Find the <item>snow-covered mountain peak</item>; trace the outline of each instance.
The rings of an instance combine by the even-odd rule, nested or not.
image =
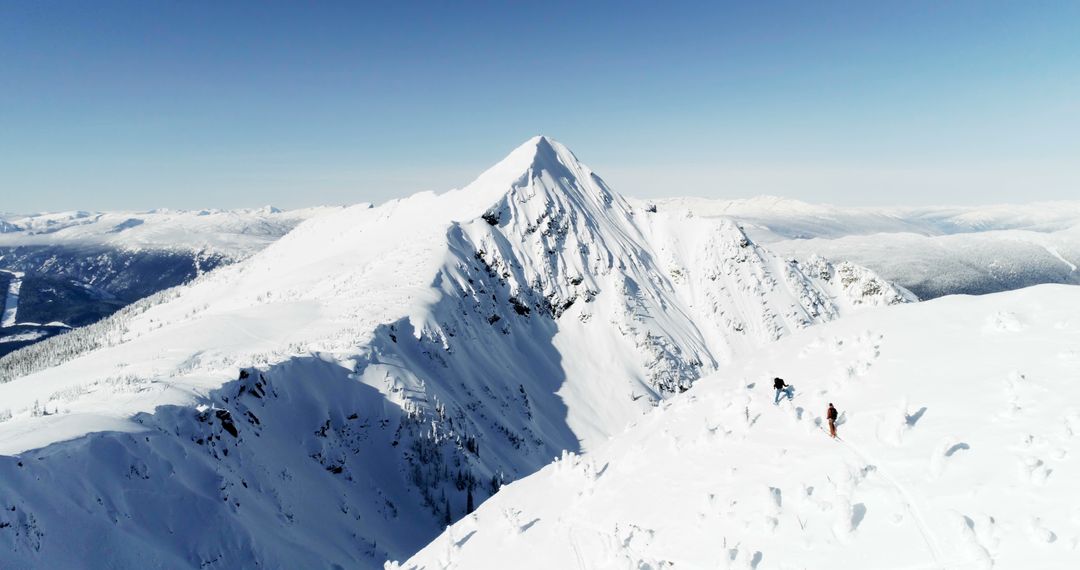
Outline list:
[[[309,220],[249,260],[211,275],[102,326],[120,331],[70,354],[44,344],[28,364],[10,364],[0,372],[10,376],[48,376],[48,380],[26,381],[27,391],[0,384],[0,394],[18,411],[78,383],[125,372],[155,377],[198,375],[203,379],[226,368],[280,362],[308,350],[339,352],[351,359],[360,345],[398,336],[385,327],[408,327],[414,338],[466,355],[517,336],[545,338],[560,378],[570,385],[593,378],[602,368],[613,384],[598,383],[607,399],[613,389],[634,396],[634,405],[617,404],[603,422],[569,413],[579,440],[606,437],[647,401],[682,389],[738,352],[856,308],[912,300],[869,272],[834,270],[824,259],[805,270],[755,244],[731,221],[658,213],[632,207],[559,142],[535,136],[464,188],[443,194],[423,193],[374,207],[363,205],[337,210]],[[121,418],[148,409],[136,400],[122,406],[107,406],[107,416]],[[27,439],[6,437],[0,424],[0,449],[19,451],[32,444]],[[596,355],[579,355],[577,346],[588,343],[605,345]],[[439,383],[412,372],[411,384],[435,386]],[[138,346],[149,355],[141,364],[129,356]],[[205,331],[175,340],[180,329]],[[496,337],[461,333],[494,329]],[[51,442],[45,429],[34,445]],[[613,370],[608,360],[613,354],[621,365]],[[585,415],[595,411],[591,402],[580,409]],[[169,345],[164,357],[152,346]]]
[[[540,136],[519,147],[464,188],[442,194],[426,192],[373,207],[353,206],[311,219],[253,257],[132,307],[90,329],[77,330],[0,360],[0,398],[11,418],[0,422],[0,453],[18,453],[81,437],[63,449],[74,458],[90,455],[97,440],[122,441],[140,474],[163,461],[194,470],[180,455],[204,457],[204,468],[233,483],[226,501],[209,492],[204,508],[214,513],[214,532],[174,519],[168,528],[191,529],[182,537],[158,535],[125,552],[134,558],[184,545],[175,555],[197,567],[223,541],[244,540],[250,559],[281,566],[330,565],[373,567],[387,557],[404,558],[507,481],[531,473],[563,450],[580,451],[607,439],[652,406],[731,361],[734,355],[858,308],[909,300],[871,273],[842,270],[824,261],[805,268],[753,243],[734,222],[639,209],[617,194],[563,145]],[[26,553],[39,566],[63,566],[64,547],[48,545]],[[98,483],[111,502],[129,490],[102,473]],[[236,512],[277,512],[254,532]],[[115,521],[86,509],[83,524],[112,529]],[[72,510],[28,497],[20,503],[41,512]],[[10,467],[0,462],[0,482],[10,480]],[[174,486],[186,477],[170,477],[154,483]],[[292,503],[295,488],[310,490],[298,503]],[[151,430],[152,438],[117,433]]]
[[[564,145],[546,136],[536,136],[526,141],[464,188],[445,194],[457,204],[474,208],[478,205],[488,208],[512,194],[518,202],[536,195],[547,196],[552,193],[576,195],[575,202],[581,203],[581,198],[587,194],[593,194],[603,201],[610,201],[612,193],[603,182]]]
[[[492,173],[498,172],[522,174],[531,169],[543,169],[545,165],[551,165],[555,162],[565,161],[571,163],[577,163],[578,159],[565,145],[546,136],[538,135],[527,140],[512,151],[503,159],[487,170],[480,178],[487,176]]]

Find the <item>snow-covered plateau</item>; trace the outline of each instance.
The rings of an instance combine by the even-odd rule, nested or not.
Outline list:
[[[386,566],[414,570],[453,569],[701,569],[946,568],[1073,569],[1080,560],[1080,298],[1080,286],[1044,285],[978,297],[958,296],[864,312],[793,334],[734,362],[657,407],[607,443],[584,455],[569,453],[530,477],[510,484],[407,562]],[[795,389],[794,398],[774,405],[773,376],[784,377]],[[831,401],[840,411],[838,441],[824,432],[825,409]]]
[[[915,300],[910,293],[853,264],[814,257],[798,262],[775,255],[727,220],[652,211],[624,199],[558,142],[536,136],[463,189],[335,210],[312,218],[250,257],[124,307],[108,318],[0,357],[0,554],[5,568],[84,567],[106,559],[111,567],[165,568],[304,567],[381,568],[386,559],[406,559],[509,482],[535,472],[565,451],[578,455],[599,447],[650,408],[693,398],[695,382],[784,337],[832,321]]]
[[[652,202],[658,209],[687,212],[703,217],[723,217],[737,220],[752,238],[769,246],[775,253],[804,259],[815,254],[845,260],[871,268],[884,278],[905,287],[924,300],[950,294],[981,294],[1015,289],[1042,283],[1080,284],[1080,201],[1072,201],[969,207],[841,207],[812,204],[789,199],[766,196],[739,200],[676,198]]]

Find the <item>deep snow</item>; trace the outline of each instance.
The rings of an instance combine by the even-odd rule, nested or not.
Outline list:
[[[692,390],[667,401],[610,442],[584,457],[569,453],[532,476],[509,485],[401,567],[411,569],[592,568],[1075,568],[1080,555],[1080,376],[1080,287],[1047,285],[975,298],[959,296],[865,312],[791,335],[698,382]],[[821,427],[828,402],[841,409],[840,441],[830,440]],[[773,406],[772,376],[781,376],[796,387],[795,399]]]

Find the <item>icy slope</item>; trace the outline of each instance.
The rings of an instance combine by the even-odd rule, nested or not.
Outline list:
[[[980,297],[953,297],[859,314],[790,336],[700,382],[690,391],[667,401],[608,444],[585,457],[567,454],[536,474],[512,484],[437,539],[401,568],[834,568],[1074,568],[1080,554],[1080,448],[1080,287],[1047,285]],[[820,426],[829,401],[841,409],[840,441],[831,441]],[[771,379],[779,374],[796,387],[795,399],[774,408]]]
[[[1080,283],[1080,202],[1072,201],[974,207],[874,208],[848,208],[804,203],[799,201],[768,196],[741,200],[715,200],[696,198],[678,198],[656,202],[660,210],[689,211],[700,217],[724,217],[738,220],[752,237],[769,245],[776,253],[803,258],[816,254],[857,263],[876,270],[885,278],[909,288],[924,299],[955,293],[976,294],[1015,289],[1041,283]]]
[[[424,193],[376,207],[356,206],[310,220],[251,258],[126,308],[108,320],[0,358],[0,398],[12,416],[0,425],[0,453],[21,453],[23,465],[0,463],[0,490],[12,499],[23,534],[4,534],[18,565],[65,565],[82,550],[125,552],[124,565],[147,559],[152,566],[314,566],[378,567],[388,557],[405,558],[507,481],[533,472],[565,449],[579,451],[605,439],[665,395],[676,394],[738,353],[860,308],[909,301],[913,298],[864,269],[817,260],[800,267],[751,242],[732,222],[656,214],[632,207],[562,145],[539,136],[525,143],[467,187],[440,195]],[[36,481],[59,480],[71,465],[100,465],[80,484],[45,493]],[[194,501],[205,525],[192,527],[189,513],[160,502],[127,500],[150,489],[178,504]],[[79,511],[78,526],[59,513]],[[20,542],[28,533],[42,535],[35,543]]]

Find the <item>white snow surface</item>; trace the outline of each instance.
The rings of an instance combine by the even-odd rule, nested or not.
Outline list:
[[[268,206],[264,208],[224,210],[170,210],[89,212],[85,211],[58,212],[24,215],[0,214],[0,247],[63,245],[105,245],[127,250],[156,249],[215,252],[239,259],[251,254],[284,235],[303,220],[338,209],[330,207],[319,207],[284,211]]]
[[[119,552],[116,564],[148,567],[325,566],[376,568],[387,558],[406,558],[438,533],[442,517],[459,518],[467,506],[466,488],[481,502],[487,481],[511,480],[535,471],[561,450],[583,451],[603,442],[662,398],[686,389],[703,374],[795,331],[867,309],[915,300],[911,295],[857,266],[818,259],[792,263],[749,240],[733,222],[649,212],[624,200],[560,143],[536,136],[465,188],[441,194],[423,193],[375,207],[360,205],[316,216],[245,261],[209,272],[193,282],[124,309],[101,323],[61,335],[0,359],[0,403],[0,453],[21,458],[0,458],[0,494],[15,508],[0,516],[21,534],[1,534],[12,566],[70,566],[86,553]],[[69,484],[72,471],[91,475]]]
[[[506,487],[404,564],[388,563],[387,568],[429,569],[576,568],[602,569],[825,568],[1075,568],[1080,555],[1080,291],[1077,286],[1045,285],[979,297],[956,296],[865,312],[788,336],[698,382],[691,390],[666,401],[609,442],[584,456],[567,453],[539,472]],[[781,376],[795,387],[795,399],[773,406],[772,377]],[[829,401],[840,409],[839,441],[831,440],[821,427]]]

